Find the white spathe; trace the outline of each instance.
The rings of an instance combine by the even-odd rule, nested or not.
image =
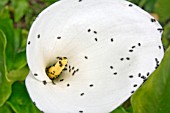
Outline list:
[[[76,0],[63,0],[55,3],[46,9],[37,17],[30,30],[27,47],[27,60],[30,68],[30,72],[26,79],[26,86],[31,98],[39,109],[46,113],[109,113],[129,98],[143,82],[158,66],[162,59],[164,52],[161,40],[162,28],[158,22],[151,16],[137,6],[124,0]],[[68,63],[67,70],[63,72],[59,79],[55,81],[55,86],[51,81],[46,74],[45,68],[57,62],[57,56],[68,57]]]

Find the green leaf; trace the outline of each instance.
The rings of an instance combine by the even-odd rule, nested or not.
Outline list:
[[[15,29],[14,32],[14,41],[15,45],[14,43],[15,51],[16,52],[18,52],[20,48],[22,36],[21,31],[21,29]]]
[[[132,106],[129,107],[125,110],[129,113],[133,113],[133,109]]]
[[[15,112],[16,113],[41,113],[35,106],[31,100],[27,92],[26,88],[24,84],[24,82],[17,82],[13,84],[13,88],[12,89],[13,91],[11,96],[7,102]]]
[[[6,19],[10,18],[9,10],[8,7],[2,7],[0,10],[0,18],[2,19]]]
[[[121,106],[119,107],[110,113],[127,113],[125,109]]]
[[[128,0],[128,1],[133,3],[137,5],[139,5],[140,1],[141,0]]]
[[[11,0],[12,4],[12,6],[14,9],[14,18],[15,22],[19,22],[20,20],[25,14],[29,8],[29,5],[27,0]]]
[[[165,50],[169,47],[170,43],[170,41],[166,38],[162,38],[162,42],[164,46]]]
[[[166,25],[165,25],[163,34],[163,38],[162,39],[165,49],[167,49],[170,44],[170,22]]]
[[[140,4],[139,5],[139,6],[144,8],[145,10],[149,12],[153,12],[154,8],[155,8],[155,4],[157,0],[141,0]]]
[[[6,39],[6,37],[2,30],[0,28],[0,65],[1,69],[0,67],[1,77],[3,73],[4,76],[6,73],[6,67],[5,56],[6,42],[7,44]]]
[[[6,4],[8,4],[6,3],[10,0],[2,0],[0,1],[0,5],[2,5],[2,6]]]
[[[15,43],[14,41],[15,45],[14,43],[15,49],[15,54],[16,52],[15,58],[13,62],[13,67],[12,65],[13,69],[13,70],[17,70],[22,68],[23,67],[27,64],[26,57],[26,52],[25,47],[21,47],[24,46],[22,44],[25,37],[23,39],[23,35],[21,34],[23,34],[21,29],[15,29],[15,34],[14,39]],[[26,41],[25,44],[26,46]]]
[[[8,79],[12,82],[18,81],[22,81],[25,80],[25,79],[29,72],[29,70],[28,66],[26,66],[22,68],[17,70],[13,70],[9,72],[7,76],[8,76]]]
[[[26,58],[26,51],[23,51],[19,53],[16,55],[14,62],[13,60],[13,69],[16,70],[23,68],[27,63]]]
[[[170,11],[169,13],[170,9],[170,4],[169,0],[157,0],[155,11],[155,12],[159,14],[160,20],[162,23],[165,23],[166,20],[170,19]]]
[[[23,30],[19,29],[15,29],[14,32],[14,43],[15,51],[16,55],[15,53],[15,58],[13,62],[12,69],[15,70],[21,69],[23,67],[27,64],[26,57],[26,51],[25,47],[26,49],[26,44],[25,39],[27,39],[25,35],[25,31],[23,34]]]
[[[156,71],[154,71],[147,81],[142,85],[142,87],[137,90],[133,96],[132,95],[131,101],[133,108],[134,113],[170,113],[170,76],[170,48],[168,48],[160,65]]]
[[[20,48],[21,50],[25,50],[27,42],[28,32],[26,29],[22,29],[22,38]]]
[[[6,63],[8,71],[12,69],[12,67],[15,56],[16,52],[15,54],[14,39],[14,31],[13,24],[12,20],[8,19],[0,19],[0,28],[4,33],[6,36],[7,41],[8,43],[7,42],[6,53]]]
[[[165,24],[163,36],[164,37],[170,40],[170,21],[166,26]]]
[[[0,96],[1,94],[0,99],[0,107],[3,106],[3,105],[9,97],[11,93],[11,83],[9,82],[8,81],[6,76],[7,72],[6,68],[5,55],[6,42],[6,38],[4,33],[0,30]]]
[[[122,105],[122,106],[126,112],[131,113],[133,113],[133,110],[131,105],[130,98],[129,99],[125,101]]]
[[[5,103],[1,108],[0,106],[0,113],[14,113],[14,112],[9,105]]]
[[[59,1],[57,0],[43,0],[44,2],[49,3],[49,5],[53,3]]]
[[[13,24],[10,19],[0,19],[1,22],[2,20],[2,23],[0,23],[0,29],[2,29],[6,35],[7,37],[7,43],[6,54],[7,68],[9,73],[10,71],[15,69],[19,69],[25,66],[26,64],[26,56],[25,47],[23,43],[26,43],[25,40],[25,34],[23,34],[21,29],[15,29],[14,31]],[[24,38],[22,38],[23,36]]]

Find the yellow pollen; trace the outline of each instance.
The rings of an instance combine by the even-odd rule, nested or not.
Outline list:
[[[68,61],[66,57],[58,57],[58,62],[53,66],[49,66],[51,67],[46,68],[46,72],[49,78],[53,80],[54,79],[58,77],[61,73],[65,67]]]

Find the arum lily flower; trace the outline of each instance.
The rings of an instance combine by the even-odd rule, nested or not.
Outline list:
[[[121,0],[63,0],[53,4],[42,12],[37,18],[30,29],[27,45],[27,59],[30,71],[26,79],[26,86],[29,94],[32,100],[40,110],[46,113],[109,113],[120,105],[130,97],[159,65],[163,57],[164,51],[161,41],[161,37],[163,29],[157,21],[149,14],[137,6],[127,1]]]

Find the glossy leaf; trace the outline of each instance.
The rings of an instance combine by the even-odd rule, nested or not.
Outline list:
[[[49,3],[49,5],[53,3],[59,1],[57,0],[43,0],[44,2]]]
[[[28,74],[29,70],[27,66],[24,67],[20,69],[16,70],[9,71],[11,72],[7,75],[10,81],[11,80],[13,82],[17,81],[21,81],[25,80],[25,79]]]
[[[22,36],[20,48],[23,52],[24,49],[25,51],[26,49],[25,50],[26,46],[28,34],[28,31],[26,29],[22,29],[21,33],[22,31]]]
[[[153,12],[154,8],[155,8],[155,4],[157,0],[141,0],[140,4],[139,5],[145,9],[145,10],[149,12]]]
[[[129,107],[125,110],[129,113],[134,113],[133,110],[132,106],[130,104],[130,107]]]
[[[165,31],[164,29],[164,34],[165,36],[164,37],[170,40],[170,22],[164,27]]]
[[[127,111],[121,106],[119,107],[110,113],[127,113],[129,112],[125,112]]]
[[[21,31],[21,29],[15,29],[14,32],[14,40],[15,46],[14,44],[15,50],[15,52],[18,52],[20,48],[22,36]]]
[[[13,84],[13,88],[12,88],[13,90],[12,94],[7,103],[8,103],[15,112],[16,113],[24,113],[22,112],[27,113],[41,113],[35,106],[31,100],[27,92],[26,88],[24,84],[24,82],[17,82]]]
[[[11,83],[9,82],[8,81],[6,77],[7,72],[6,67],[5,56],[6,40],[5,34],[0,30],[0,107],[2,106],[9,97],[11,93]]]
[[[27,52],[23,51],[19,53],[18,53],[15,58],[13,66],[13,69],[17,70],[22,68],[27,64],[26,57],[26,53]]]
[[[19,21],[24,15],[28,9],[29,7],[28,8],[29,5],[27,1],[28,0],[16,0],[18,1],[14,0],[11,0],[13,8],[14,8],[14,18],[15,22],[19,22]]]
[[[2,6],[6,4],[9,0],[1,0],[0,2],[0,6],[1,4]]]
[[[20,69],[26,65],[27,63],[26,59],[26,55],[25,46],[23,50],[23,47],[22,49],[23,37],[21,29],[15,29],[14,41],[15,53],[16,53],[15,58],[13,62],[13,69],[16,70]],[[25,42],[24,42],[25,44],[27,43]]]
[[[5,19],[10,18],[9,9],[8,7],[4,7],[0,8],[0,17],[1,19]]]
[[[6,48],[6,61],[7,65],[6,63],[8,71],[12,69],[12,67],[14,59],[16,52],[15,54],[14,41],[14,31],[13,24],[12,20],[8,19],[0,19],[0,28],[4,33],[6,35],[7,43],[8,41]]]
[[[170,44],[170,22],[166,25],[165,25],[164,29],[163,38],[162,39],[165,49],[167,49]]]
[[[131,101],[133,106],[134,112],[135,113],[170,113],[170,81],[170,61],[169,63],[170,55],[170,47],[166,52],[163,60],[161,64],[158,68],[150,77],[145,83],[132,97]]]
[[[140,1],[141,0],[128,0],[128,1],[133,3],[139,5]]]
[[[14,112],[9,105],[5,103],[1,108],[0,106],[0,113],[14,113]]]
[[[160,20],[160,21],[164,23],[164,22],[170,18],[170,12],[169,14],[170,9],[170,5],[169,0],[157,0],[155,11],[155,12],[159,14]]]

